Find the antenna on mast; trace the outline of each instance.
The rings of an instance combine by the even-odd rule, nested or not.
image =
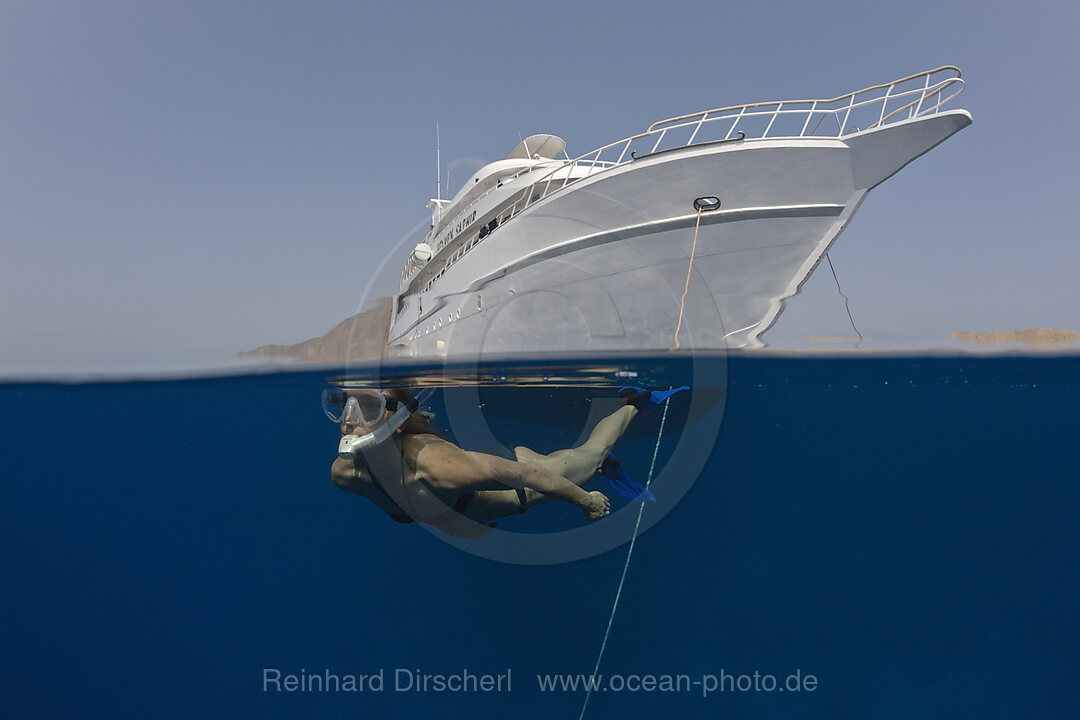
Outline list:
[[[441,148],[439,128],[439,124],[437,120],[436,125],[437,149],[437,200],[441,201]],[[440,201],[439,206],[439,216],[441,221],[441,211],[442,209]]]

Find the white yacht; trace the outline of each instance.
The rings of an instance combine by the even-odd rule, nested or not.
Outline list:
[[[656,122],[644,132],[570,159],[561,138],[539,134],[523,140],[507,159],[488,164],[470,177],[452,200],[432,199],[432,229],[406,260],[392,310],[387,353],[393,357],[505,356],[518,353],[762,347],[762,336],[852,218],[868,191],[973,121],[968,111],[943,107],[965,87],[958,68],[947,66],[830,99],[769,102],[713,109]]]

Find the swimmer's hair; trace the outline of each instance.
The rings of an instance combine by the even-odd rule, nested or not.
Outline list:
[[[407,434],[435,434],[441,436],[438,432],[431,427],[435,414],[422,408],[415,411],[402,426],[400,432]],[[388,392],[393,397],[401,402],[405,402],[412,398],[412,391],[408,388],[391,388]]]
[[[412,396],[412,392],[410,389],[402,387],[395,388],[391,388],[386,392],[400,402],[407,402]]]

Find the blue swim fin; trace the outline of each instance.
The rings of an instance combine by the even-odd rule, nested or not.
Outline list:
[[[614,455],[609,453],[608,457],[603,461],[599,473],[608,479],[613,491],[617,494],[635,501],[646,502],[656,502],[655,496],[648,490],[640,484],[629,479],[628,475]]]
[[[643,388],[634,386],[627,386],[620,389],[618,393],[620,397],[626,398],[628,404],[632,404],[640,409],[643,405],[655,406],[663,403],[678,392],[689,389],[689,386],[682,386],[664,391],[648,391]]]

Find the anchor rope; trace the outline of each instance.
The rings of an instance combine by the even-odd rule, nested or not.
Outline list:
[[[844,300],[845,306],[850,323],[853,329],[859,338],[856,344],[856,348],[864,339],[861,333],[857,328],[854,322],[850,308],[848,296],[843,293],[834,266],[827,251],[825,255],[827,260],[839,293]]]
[[[583,720],[606,647],[620,599],[645,507],[645,502],[641,502],[624,564],[607,625],[594,669],[590,679],[581,711],[579,715],[579,720]],[[645,489],[649,488],[653,475],[671,398],[669,396],[665,403],[647,479]]]
[[[680,346],[679,341],[679,334],[683,318],[685,303],[691,277],[691,273],[696,250],[696,246],[701,217],[704,209],[699,206],[696,221],[685,286],[680,301],[680,308],[677,325],[675,330],[674,343],[673,349],[678,350]]]

